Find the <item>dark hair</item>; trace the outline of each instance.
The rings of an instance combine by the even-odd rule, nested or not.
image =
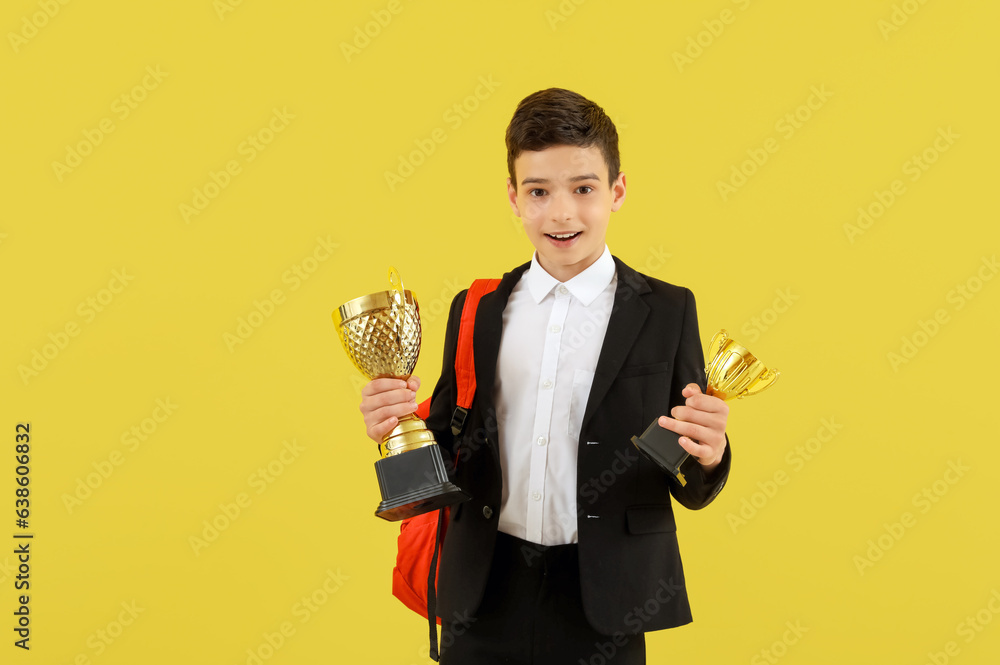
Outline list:
[[[514,171],[514,161],[524,151],[539,151],[554,145],[569,145],[583,147],[598,146],[609,170],[609,186],[616,180],[620,169],[620,160],[617,131],[614,124],[599,105],[572,91],[560,88],[549,88],[534,93],[524,98],[517,107],[506,132],[507,159],[509,175],[516,191],[517,183]]]

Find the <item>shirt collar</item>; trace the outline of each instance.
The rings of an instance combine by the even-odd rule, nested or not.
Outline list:
[[[573,296],[580,300],[583,305],[588,306],[608,287],[615,275],[616,267],[609,249],[605,244],[604,252],[593,264],[564,284]],[[537,250],[533,255],[530,267],[523,277],[535,302],[539,303],[556,287],[561,284],[557,279],[544,270],[537,261]]]

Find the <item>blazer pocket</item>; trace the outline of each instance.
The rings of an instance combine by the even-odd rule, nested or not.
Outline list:
[[[574,373],[570,406],[569,422],[567,424],[567,432],[572,442],[579,439],[582,422],[589,398],[589,394],[594,380],[595,372],[577,368]]]
[[[670,370],[670,361],[666,361],[657,363],[622,367],[619,371],[618,376],[623,378],[666,372]]]
[[[630,534],[640,534],[666,532],[676,532],[676,526],[672,510],[669,505],[638,505],[626,508],[627,525]]]

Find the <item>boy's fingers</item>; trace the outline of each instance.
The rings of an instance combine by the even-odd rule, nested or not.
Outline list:
[[[383,407],[410,402],[415,399],[415,392],[407,388],[397,390],[393,390],[377,394],[363,399],[362,406],[362,411],[364,411],[366,405],[370,411]]]
[[[680,435],[678,441],[683,448],[692,455],[701,456],[711,453],[711,447],[706,444],[700,443],[700,437],[711,432],[708,429],[695,424],[674,419],[667,416],[661,416],[658,420],[658,424],[665,429],[672,431]]]
[[[658,421],[659,425],[664,428],[697,441],[705,440],[712,436],[712,430],[707,427],[694,423],[675,419],[665,416],[661,416]]]
[[[364,386],[361,391],[363,396],[371,396],[397,389],[407,388],[407,383],[401,379],[383,378],[378,379],[374,379]]]
[[[696,442],[688,437],[683,436],[678,439],[679,444],[688,453],[697,458],[712,458],[713,452],[710,446]]]
[[[686,397],[690,397],[695,395],[702,394],[700,386],[696,383],[689,383],[682,390],[682,396]]]
[[[712,430],[662,416],[659,421],[660,426],[680,434],[678,441],[679,445],[692,456],[701,459],[713,460],[717,458],[718,454],[715,447],[707,443],[712,434]]]
[[[699,385],[691,382],[682,390],[682,394],[685,398],[685,404],[690,407],[704,411],[728,414],[729,408],[725,401],[715,396],[702,392]]]
[[[368,437],[377,443],[381,441],[381,431],[379,426],[367,426],[366,429],[366,433]]]
[[[700,393],[687,397],[685,401],[686,406],[702,411],[716,413],[728,414],[729,408],[726,402],[717,397]]]
[[[396,424],[395,419],[387,422],[368,428],[367,433],[370,438],[377,443],[381,443],[385,435],[389,433]]]
[[[394,403],[372,411],[366,415],[365,422],[371,426],[378,426],[384,423],[391,418],[399,418],[416,410],[417,406],[415,402],[411,401],[409,402]]]
[[[358,409],[364,414],[367,422],[371,421],[372,414],[376,414],[381,408],[410,403],[415,401],[415,392],[409,388],[403,388],[401,389],[394,389],[387,391],[364,396]],[[379,421],[385,418],[378,418]]]
[[[365,420],[366,424],[373,423],[367,428],[368,436],[377,442],[381,442],[383,437],[395,428],[399,421],[399,418],[415,411],[417,407],[415,402],[394,404],[372,412]]]
[[[727,420],[726,416],[718,412],[713,412],[705,411],[686,406],[677,406],[672,408],[669,415],[674,419],[679,421],[691,423],[714,429],[724,428]]]
[[[419,378],[411,376],[408,381],[390,378],[375,379],[366,384],[362,390],[362,399],[359,409],[363,415],[368,437],[378,442],[396,426],[400,417],[417,410],[415,395],[420,383]]]

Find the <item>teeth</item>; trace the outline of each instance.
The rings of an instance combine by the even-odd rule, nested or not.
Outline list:
[[[548,234],[551,236],[558,239],[564,239],[569,238],[575,236],[579,232],[572,232],[574,233],[560,234]]]

